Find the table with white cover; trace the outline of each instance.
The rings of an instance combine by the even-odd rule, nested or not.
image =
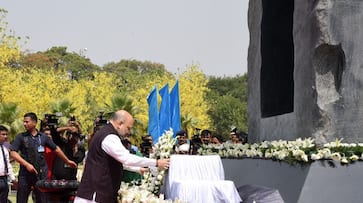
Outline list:
[[[224,180],[224,171],[220,156],[216,155],[201,156],[197,155],[172,155],[170,159],[170,167],[165,182],[165,195],[167,199],[180,199],[184,202],[194,203],[210,203],[214,202],[237,203],[242,202],[233,182],[233,181]]]

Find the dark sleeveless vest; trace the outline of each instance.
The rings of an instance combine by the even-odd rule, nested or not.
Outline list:
[[[117,203],[118,190],[119,190],[121,182],[123,168],[121,163],[117,161],[102,150],[101,145],[102,142],[107,135],[112,134],[118,135],[112,124],[107,124],[98,131],[96,133],[93,137],[88,152],[83,176],[77,192],[77,196],[85,199],[92,200],[94,192],[96,195],[95,201],[101,203]]]

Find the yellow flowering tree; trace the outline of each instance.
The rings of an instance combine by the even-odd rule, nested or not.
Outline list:
[[[205,95],[209,90],[207,87],[208,79],[200,70],[198,66],[193,65],[189,67],[186,71],[179,75],[180,100],[181,110],[181,114],[183,118],[193,119],[193,122],[186,126],[190,136],[194,132],[194,128],[199,127],[197,128],[204,129],[209,129],[211,122],[209,117],[207,113],[209,107],[208,103],[204,100]]]
[[[5,18],[6,18],[7,11],[4,9],[0,9],[0,67],[3,67],[7,64],[20,58],[20,48],[18,44],[18,42],[20,38],[14,36],[12,31],[8,29],[8,24]]]

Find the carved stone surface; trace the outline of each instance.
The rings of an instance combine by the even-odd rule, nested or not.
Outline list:
[[[318,143],[324,143],[340,138],[344,138],[343,142],[363,142],[363,17],[363,1],[359,0],[342,1],[338,0],[282,0],[278,1],[260,0],[249,1],[248,21],[250,33],[250,41],[248,57],[248,85],[249,95],[248,100],[249,138],[250,142],[258,142],[264,140],[270,140],[283,139],[292,140],[299,137],[315,137]]]

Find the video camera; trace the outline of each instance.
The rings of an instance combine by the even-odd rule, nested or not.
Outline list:
[[[108,120],[107,122],[107,119],[104,119],[103,116],[103,112],[99,112],[99,113],[95,121],[95,126],[102,126],[106,124],[107,124]]]
[[[145,136],[143,136],[142,139],[143,142],[140,144],[141,152],[142,153],[144,157],[149,157],[150,151],[152,149],[152,145],[151,141],[149,137],[151,136],[147,135]]]
[[[43,122],[42,125],[44,125],[50,128],[55,128],[58,124],[58,115],[56,114],[45,114],[44,116],[44,120],[41,122]]]
[[[202,143],[202,141],[200,137],[200,133],[201,129],[199,128],[195,128],[195,135],[193,135],[193,136],[190,143],[191,145],[191,150],[190,150],[193,155],[197,154],[198,149],[201,147]]]

